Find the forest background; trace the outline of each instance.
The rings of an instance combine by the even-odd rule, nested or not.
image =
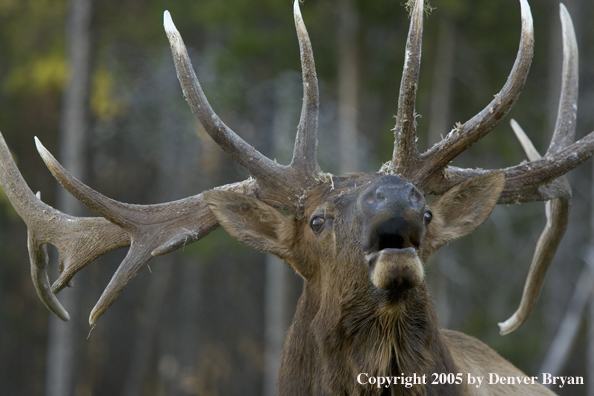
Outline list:
[[[162,23],[163,10],[169,10],[186,43],[208,99],[224,121],[260,151],[284,164],[289,161],[300,110],[302,91],[298,50],[290,0],[0,0],[0,127],[28,184],[48,203],[72,214],[93,215],[63,195],[37,154],[32,137],[36,136],[73,172],[91,186],[115,200],[143,204],[170,201],[246,177],[245,172],[229,160],[194,120],[180,90]],[[117,250],[98,259],[74,277],[74,287],[57,295],[72,315],[67,325],[53,317],[38,299],[30,279],[25,226],[0,190],[0,395],[272,395],[280,349],[301,288],[301,280],[276,259],[245,248],[219,230],[203,240],[155,261],[134,279],[89,335],[88,314],[126,252]],[[574,196],[571,222],[549,274],[536,311],[525,325],[509,336],[499,336],[497,323],[508,318],[517,307],[536,242],[545,222],[543,203],[497,207],[489,220],[473,234],[445,247],[427,264],[428,278],[442,326],[476,336],[530,375],[547,373],[585,377],[587,385],[554,389],[562,395],[594,395],[594,281],[587,265],[594,265],[594,232],[592,160],[569,174]],[[321,91],[319,162],[329,172],[374,171],[391,156],[394,119],[409,16],[400,0],[305,0],[301,8],[313,45]],[[520,36],[520,13],[518,0],[432,0],[433,11],[425,17],[424,45],[418,99],[419,148],[423,150],[483,108],[502,87],[514,62]],[[532,0],[536,40],[534,62],[523,93],[510,115],[488,136],[454,161],[454,166],[496,168],[517,164],[526,158],[508,123],[511,116],[521,123],[541,153],[545,151],[553,129],[559,92],[562,50],[557,0]],[[594,2],[570,0],[565,3],[574,20],[581,56],[577,138],[594,130]]]

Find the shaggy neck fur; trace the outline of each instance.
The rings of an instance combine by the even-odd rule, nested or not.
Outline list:
[[[292,329],[289,334],[283,355],[283,362],[279,375],[279,394],[344,395],[457,395],[460,391],[452,387],[440,387],[436,385],[415,385],[411,388],[395,385],[385,388],[357,383],[357,377],[361,372],[370,376],[426,376],[427,383],[432,382],[431,373],[456,373],[456,368],[439,332],[438,324],[424,283],[417,288],[407,291],[400,302],[389,305],[370,300],[369,294],[363,291],[346,299],[333,309],[323,304],[318,296],[308,295],[307,284],[301,299]]]

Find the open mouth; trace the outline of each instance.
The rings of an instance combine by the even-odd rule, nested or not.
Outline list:
[[[384,290],[406,290],[418,285],[424,277],[424,271],[418,255],[418,251],[420,244],[418,234],[403,217],[393,217],[381,223],[372,229],[368,235],[365,252],[365,258],[369,267],[371,281],[377,287]]]
[[[417,233],[403,217],[393,217],[381,223],[372,229],[368,235],[367,242],[365,247],[366,257],[370,265],[373,265],[373,262],[381,252],[390,252],[395,253],[404,249],[409,255],[412,249],[415,253],[419,250],[420,242]]]

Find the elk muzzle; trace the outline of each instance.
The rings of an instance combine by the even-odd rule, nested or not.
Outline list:
[[[364,190],[359,199],[359,207],[363,216],[363,249],[371,281],[377,288],[392,293],[398,293],[418,286],[424,279],[424,267],[418,256],[418,251],[425,233],[427,224],[431,216],[422,194],[409,182],[399,177],[388,175],[380,178]]]

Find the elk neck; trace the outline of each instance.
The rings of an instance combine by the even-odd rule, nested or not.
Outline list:
[[[387,305],[370,298],[368,293],[362,290],[343,296],[339,301],[328,298],[334,293],[319,293],[320,288],[306,282],[297,310],[294,321],[287,338],[278,382],[294,383],[288,387],[297,389],[305,384],[298,382],[304,378],[310,378],[309,388],[300,390],[316,394],[322,390],[330,394],[368,394],[383,394],[424,395],[436,391],[440,394],[449,394],[455,390],[416,386],[411,388],[397,387],[382,389],[375,387],[364,387],[356,382],[357,374],[367,373],[371,376],[411,376],[415,373],[457,372],[449,351],[440,334],[438,323],[425,283],[407,291],[408,295],[396,304]]]

